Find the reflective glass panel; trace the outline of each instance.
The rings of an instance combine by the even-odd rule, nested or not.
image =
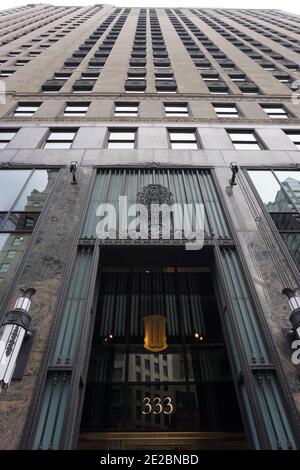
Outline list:
[[[172,149],[184,149],[197,150],[198,148],[197,143],[193,142],[188,143],[188,142],[181,143],[179,142],[172,142],[171,145]]]
[[[294,259],[298,266],[299,268],[300,266],[300,233],[281,233],[281,235],[284,240]]]
[[[235,149],[240,150],[260,150],[260,148],[258,144],[256,143],[234,143],[234,145]]]
[[[21,196],[13,208],[14,211],[41,211],[45,203],[47,197],[56,175],[55,171],[40,170],[36,170],[26,185],[23,191]]]
[[[4,233],[0,233],[0,265],[4,266],[2,273],[1,271],[0,295],[0,304],[14,275],[18,265],[23,255],[25,249],[29,240],[30,235],[25,234],[20,237],[13,234]],[[19,239],[17,243],[15,243],[15,238]]]
[[[108,148],[111,149],[134,149],[134,142],[109,142],[108,144]]]
[[[6,130],[8,131],[0,131],[0,140],[7,141],[9,141],[15,136],[16,132],[17,131],[12,131]]]
[[[0,170],[0,211],[4,212],[10,210],[18,195],[25,183],[31,173],[31,170]]]
[[[59,140],[64,141],[72,141],[76,133],[77,132],[58,132],[52,131],[54,132],[51,132],[47,140],[50,141],[55,140],[55,141]]]
[[[288,194],[291,199],[298,209],[300,209],[300,172],[296,171],[275,171],[275,174],[281,183],[283,187]]]
[[[194,141],[196,140],[195,133],[193,132],[172,132],[171,130],[170,134],[170,138],[172,142],[177,141]]]
[[[69,149],[71,146],[71,142],[46,142],[44,146],[45,149]]]
[[[252,132],[246,133],[241,133],[229,132],[229,135],[232,140],[232,141],[237,142],[235,141],[242,142],[256,142],[256,140],[255,136]]]
[[[254,184],[254,185],[266,207],[269,212],[293,212],[294,210],[290,202],[282,190],[279,183],[274,176],[271,171],[266,170],[264,171],[253,170],[248,172]]]
[[[24,213],[11,213],[5,223],[2,225],[1,230],[6,231],[32,231],[38,218],[39,214],[40,213],[28,213],[22,212]]]
[[[127,141],[134,140],[135,138],[135,132],[111,132],[110,135],[109,139],[114,141],[115,140],[123,140]]]

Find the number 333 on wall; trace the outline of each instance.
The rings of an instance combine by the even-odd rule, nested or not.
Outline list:
[[[145,397],[143,400],[144,404],[144,408],[142,412],[142,414],[146,415],[151,414],[159,415],[160,414],[170,415],[175,411],[174,406],[172,402],[172,398],[167,396],[162,399],[160,397],[156,397],[152,399],[149,397]]]

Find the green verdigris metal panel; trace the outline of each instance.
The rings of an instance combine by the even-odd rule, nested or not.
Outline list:
[[[241,372],[241,364],[235,339],[232,328],[231,321],[228,314],[228,308],[226,304],[225,295],[223,289],[220,273],[216,267],[213,271],[213,275],[215,280],[214,285],[216,290],[217,296],[219,303],[219,309],[223,319],[225,329],[227,333],[227,337],[230,344],[231,357],[232,357],[234,371],[236,378]]]
[[[258,449],[257,450],[261,449],[261,445],[260,444],[258,435],[253,416],[253,413],[246,384],[242,382],[239,387],[246,416],[247,416],[247,422],[250,432],[251,437],[253,442],[254,449]]]
[[[115,336],[125,336],[126,316],[130,313],[129,326],[131,337],[143,336],[143,318],[153,312],[167,316],[168,336],[180,336],[179,315],[183,324],[184,333],[189,337],[195,331],[201,332],[202,335],[206,335],[204,316],[204,310],[208,311],[213,306],[214,298],[201,292],[201,278],[196,273],[167,273],[157,272],[149,274],[144,272],[132,273],[115,272],[103,274],[102,281],[104,285],[101,294],[101,309],[102,313],[99,327],[99,336],[107,336],[111,333]],[[130,300],[127,298],[130,293]]]
[[[182,169],[178,170],[158,169],[104,169],[99,171],[96,177],[89,207],[83,231],[83,236],[92,237],[96,237],[96,226],[99,220],[96,216],[96,211],[99,204],[109,203],[115,206],[117,216],[118,218],[118,206],[119,196],[127,196],[129,205],[137,203],[137,193],[145,186],[149,184],[157,184],[162,185],[168,188],[174,196],[174,202],[179,204],[202,203],[205,205],[206,214],[205,223],[205,231],[210,237],[214,233],[217,238],[230,238],[230,233],[226,223],[211,173],[209,170]]]
[[[297,447],[293,433],[280,390],[279,382],[275,371],[262,368],[265,364],[269,364],[270,360],[256,314],[250,298],[249,290],[246,284],[238,256],[235,249],[221,249],[221,257],[227,285],[233,306],[233,311],[238,327],[240,336],[250,365],[255,378],[254,385],[257,397],[256,401],[265,425],[271,445],[272,449],[296,449]],[[261,448],[255,427],[252,411],[247,389],[244,382],[240,382],[239,386],[253,441],[256,448]],[[226,323],[229,333],[231,329],[229,316]]]
[[[257,317],[254,307],[250,299],[250,295],[248,290],[236,251],[232,249],[222,249],[221,254],[225,276],[233,305],[233,310],[246,354],[251,365],[270,363],[270,359],[266,349],[263,337],[258,324]]]
[[[48,450],[55,450],[59,449],[59,444],[68,397],[70,379],[70,375],[64,372],[49,372],[44,389],[43,403],[40,411],[38,423],[33,446],[33,449]]]
[[[256,388],[258,395],[260,408],[266,425],[268,430],[268,435],[271,442],[272,449],[276,450],[281,449],[285,450],[290,449],[297,449],[297,445],[294,438],[286,413],[286,407],[283,402],[279,389],[278,381],[274,372],[264,371],[255,372],[256,380]]]
[[[74,357],[85,307],[87,299],[92,259],[92,251],[83,250],[78,252],[70,283],[64,308],[62,314],[62,319],[56,344],[53,356],[52,355],[51,365],[72,365],[74,361]]]

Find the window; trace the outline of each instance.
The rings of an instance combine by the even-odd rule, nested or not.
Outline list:
[[[300,171],[286,170],[250,170],[248,173],[256,190],[280,234],[299,268],[300,268]]]
[[[136,135],[136,129],[129,129],[125,128],[127,129],[111,129],[109,130],[109,134],[107,148],[112,149],[134,149],[135,147]]]
[[[0,266],[0,271],[1,273],[5,273],[8,272],[9,268],[10,268],[10,264],[8,263],[2,263]]]
[[[260,142],[257,137],[256,133],[252,130],[231,130],[227,131],[230,138],[236,150],[258,150],[263,148]]]
[[[0,261],[2,276],[2,280],[0,288],[0,304],[3,297],[6,292],[29,241],[30,233],[34,228],[35,224],[51,190],[56,174],[56,170],[22,170],[0,169]]]
[[[201,75],[203,80],[206,81],[219,81],[219,75],[217,74],[203,74]]]
[[[237,117],[237,119],[240,115],[239,111],[236,106],[235,104],[213,104],[214,109],[218,117],[231,117],[229,118],[235,117],[233,118]]]
[[[36,103],[32,102],[34,103],[19,103],[13,114],[13,117],[19,117],[17,116],[24,117],[28,117],[33,116],[33,115],[39,108],[41,104],[42,103]]]
[[[291,130],[285,130],[286,135],[289,137],[296,146],[299,150],[300,148],[300,130],[295,130],[289,131]]]
[[[138,114],[138,103],[115,103],[115,110],[114,115],[117,116],[137,116]]]
[[[99,78],[100,72],[83,72],[81,75],[81,80],[97,80],[98,76]]]
[[[175,117],[189,116],[188,106],[187,103],[164,103],[165,111],[166,116]]]
[[[70,148],[72,144],[77,131],[77,129],[74,129],[67,128],[63,129],[51,129],[43,148],[48,149],[68,149]]]
[[[4,70],[0,71],[0,77],[8,77],[14,73],[14,70]]]
[[[244,73],[243,75],[242,73],[240,74],[229,74],[229,78],[230,77],[232,81],[239,82],[244,82],[246,81],[246,77]]]
[[[278,81],[282,83],[289,83],[291,81],[291,77],[287,75],[274,75],[275,79],[276,77]]]
[[[262,109],[264,110],[267,115],[271,118],[283,118],[285,119],[289,117],[289,115],[285,108],[281,105],[269,105],[261,104]]]
[[[156,72],[155,75],[155,79],[158,80],[164,80],[162,81],[170,80],[174,80],[174,76],[172,72]]]
[[[71,74],[70,72],[59,72],[55,73],[55,74],[53,78],[56,80],[68,80],[70,78]]]
[[[24,239],[23,237],[17,236],[16,236],[13,241],[12,244],[13,247],[20,246],[22,243]]]
[[[67,103],[67,104],[64,111],[64,116],[85,116],[88,109],[90,103],[81,103],[77,102],[75,103]]]
[[[30,61],[27,59],[18,59],[15,63],[16,66],[21,66],[25,65]]]
[[[146,73],[142,72],[144,73],[137,73],[129,72],[128,75],[127,79],[130,80],[145,80],[146,74]]]
[[[12,129],[8,128],[6,129],[0,129],[0,149],[4,149],[8,144],[15,136],[18,131],[18,129]]]
[[[198,143],[197,139],[196,132],[195,130],[185,129],[170,129],[168,130],[171,147],[173,149],[189,149],[193,150],[193,149],[197,150],[198,148]]]

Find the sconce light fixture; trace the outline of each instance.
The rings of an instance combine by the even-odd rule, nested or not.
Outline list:
[[[78,184],[77,183],[76,174],[78,165],[77,161],[72,161],[70,165],[70,172],[72,175],[72,180],[71,184],[74,185]]]
[[[14,310],[7,312],[2,322],[0,329],[0,392],[7,389],[11,381],[24,338],[29,334],[29,328],[31,320],[29,313],[31,302],[31,298],[36,292],[36,290],[32,288],[28,288],[27,290],[21,289],[22,295],[16,302]]]
[[[159,352],[164,351],[168,347],[167,343],[166,328],[166,323],[167,321],[165,316],[159,315],[149,315],[144,317],[144,348],[149,351],[154,352]]]
[[[290,335],[296,337],[300,338],[300,293],[298,289],[284,288],[282,292],[288,299],[289,305],[291,309],[292,312],[289,319],[292,326],[292,328],[289,332]]]
[[[232,172],[232,175],[230,181],[229,179],[230,186],[233,186],[237,184],[235,180],[236,180],[236,176],[239,170],[239,168],[236,162],[231,162],[230,164],[230,168]]]

